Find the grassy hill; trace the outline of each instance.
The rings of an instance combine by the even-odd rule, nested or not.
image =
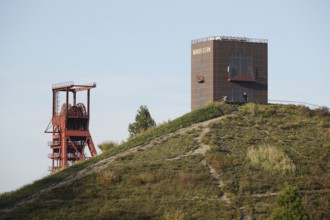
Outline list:
[[[250,103],[241,106],[218,103],[213,103],[204,108],[194,111],[136,137],[115,148],[87,161],[77,164],[62,171],[44,178],[13,192],[3,194],[0,198],[0,219],[251,219],[264,219],[269,217],[276,207],[276,197],[286,184],[296,186],[302,195],[302,204],[311,219],[330,219],[330,116],[326,109],[311,110],[303,106],[280,105],[259,105]]]

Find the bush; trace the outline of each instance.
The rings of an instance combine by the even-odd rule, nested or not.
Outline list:
[[[110,150],[118,146],[119,144],[117,142],[111,141],[106,141],[102,142],[102,143],[98,145],[98,147],[102,152]]]
[[[298,109],[299,112],[303,115],[307,117],[311,117],[313,115],[313,111],[309,108],[305,106],[299,106]]]
[[[323,106],[323,107],[318,108],[314,110],[314,111],[316,115],[316,116],[321,117],[325,117],[330,115],[330,111],[328,107]]]
[[[305,220],[309,219],[309,218],[304,209],[302,205],[302,198],[297,188],[293,186],[287,185],[283,188],[283,189],[281,193],[277,198],[277,203],[279,207],[272,213],[271,219],[278,220]]]

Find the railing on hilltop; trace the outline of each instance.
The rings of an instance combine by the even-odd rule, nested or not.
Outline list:
[[[229,36],[209,36],[211,37],[207,37],[193,40],[190,42],[193,44],[205,42],[216,40],[223,41],[229,41],[242,42],[259,43],[268,43],[268,40],[266,39],[249,38],[245,37]]]
[[[320,106],[313,104],[305,102],[294,101],[282,100],[268,100],[268,103],[279,104],[288,104],[299,105],[306,106],[312,109],[320,108],[322,106]]]

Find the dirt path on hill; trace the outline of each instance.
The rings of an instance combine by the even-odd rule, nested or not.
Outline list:
[[[195,124],[185,128],[180,129],[172,133],[166,134],[154,139],[153,141],[146,144],[140,145],[136,147],[129,149],[125,151],[109,157],[101,160],[96,163],[89,166],[66,178],[66,180],[59,183],[54,186],[55,188],[62,185],[66,184],[77,179],[81,178],[86,175],[96,172],[98,172],[106,168],[110,164],[117,159],[121,157],[124,157],[128,155],[133,154],[140,150],[145,150],[154,146],[155,146],[153,142],[160,143],[176,135],[182,135],[186,133],[191,130],[200,128],[202,131],[200,136],[195,139],[200,147],[194,151],[182,156],[180,158],[190,155],[199,153],[204,155],[206,151],[210,149],[209,145],[202,144],[201,139],[202,135],[209,131],[208,125],[213,122],[221,120],[222,118],[227,116],[223,116],[218,118],[213,119],[203,122]],[[172,158],[171,161],[176,158]]]

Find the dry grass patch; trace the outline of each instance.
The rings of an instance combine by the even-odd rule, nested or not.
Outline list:
[[[154,183],[156,179],[155,179],[154,175],[150,174],[151,173],[143,172],[145,173],[141,173],[135,176],[133,176],[128,179],[128,183],[135,186],[139,186],[147,184]]]
[[[117,175],[112,172],[107,170],[108,171],[103,171],[98,174],[97,177],[97,181],[101,184],[114,184],[120,182],[121,179],[119,175]]]
[[[274,172],[278,172],[283,174],[288,173],[294,172],[296,168],[292,160],[280,149],[276,147],[269,145],[262,145],[256,148],[254,147],[250,147],[247,152],[247,156],[248,158],[254,166],[259,166],[266,170]]]
[[[164,215],[164,220],[183,220],[188,219],[185,213],[180,210],[178,210],[174,212],[166,212]]]

